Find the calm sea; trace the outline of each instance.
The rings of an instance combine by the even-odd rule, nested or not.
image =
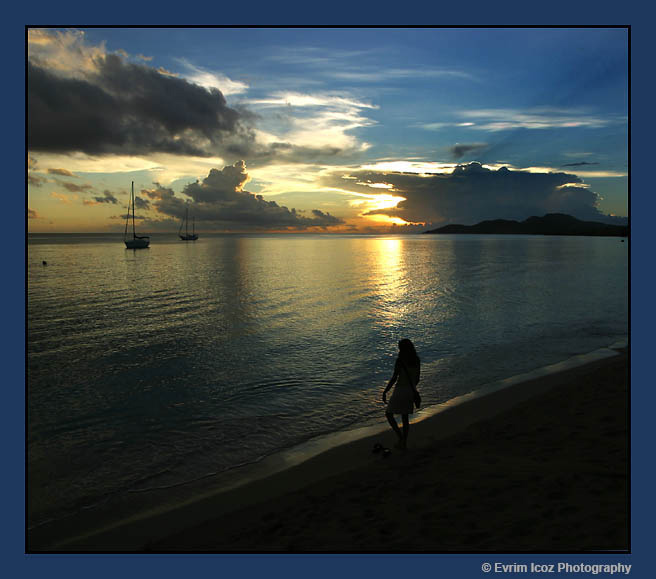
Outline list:
[[[413,339],[422,360],[421,390],[425,405],[437,404],[490,383],[626,339],[628,323],[628,245],[615,238],[516,236],[402,236],[392,237],[309,235],[266,236],[204,235],[196,242],[183,242],[166,235],[153,236],[149,250],[126,250],[120,237],[108,235],[29,235],[27,270],[28,289],[27,397],[28,409],[28,527],[59,518],[127,493],[171,486],[211,476],[293,446],[319,435],[384,421],[381,393],[391,374],[399,338]]]

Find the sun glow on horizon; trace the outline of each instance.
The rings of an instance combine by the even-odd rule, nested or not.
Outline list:
[[[408,222],[398,217],[393,217],[388,215],[382,214],[366,215],[365,218],[371,221],[381,224],[388,225],[392,224],[402,226],[410,225],[414,225],[414,223]]]
[[[364,197],[364,199],[356,199],[349,201],[349,205],[361,208],[360,217],[372,222],[388,225],[392,224],[399,225],[412,225],[413,223],[406,221],[399,217],[375,212],[389,209],[396,208],[401,201],[405,201],[406,197],[388,194],[381,194],[371,195],[353,192],[353,194],[359,197]]]

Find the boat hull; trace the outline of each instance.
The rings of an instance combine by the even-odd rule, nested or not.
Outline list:
[[[188,235],[179,235],[180,239],[185,241],[189,241],[190,240],[194,241],[198,239],[198,235],[196,234],[192,234]]]
[[[130,249],[134,249],[149,248],[149,239],[137,238],[138,239],[125,240],[126,248]]]

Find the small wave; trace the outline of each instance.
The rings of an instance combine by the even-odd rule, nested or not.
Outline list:
[[[239,463],[218,471],[208,473],[189,479],[183,480],[168,484],[134,489],[128,489],[127,493],[145,493],[160,490],[166,490],[190,484],[213,477],[257,463],[264,459],[267,455],[262,455],[253,460]],[[153,475],[150,479],[157,475]]]

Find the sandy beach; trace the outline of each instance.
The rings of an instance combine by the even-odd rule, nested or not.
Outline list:
[[[411,446],[406,452],[394,451],[387,459],[373,453],[362,456],[359,467],[279,496],[273,501],[242,508],[146,546],[154,551],[314,551],[326,552],[565,551],[628,550],[628,467],[627,404],[628,356],[624,354],[510,388],[452,409],[456,423],[466,411],[471,419],[495,408],[501,411],[495,416],[478,421],[442,440],[439,421],[448,422],[446,413],[416,425],[411,432]],[[533,395],[527,400],[513,404],[521,389]],[[389,447],[394,441],[392,433],[378,438]]]
[[[628,353],[622,350],[619,355],[521,383],[467,402],[411,426],[409,447],[405,452],[394,449],[394,434],[390,432],[342,445],[271,477],[144,519],[137,520],[64,545],[53,550],[119,552],[372,552],[569,552],[628,550]],[[376,441],[393,450],[387,458],[371,450]]]

